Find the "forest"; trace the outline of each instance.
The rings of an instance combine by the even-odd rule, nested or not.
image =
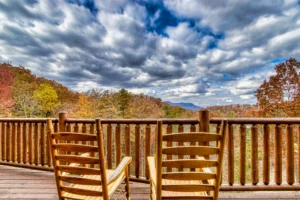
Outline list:
[[[97,117],[106,118],[189,118],[198,116],[195,111],[187,110],[177,106],[172,106],[164,102],[160,98],[156,98],[143,94],[134,94],[124,89],[115,92],[106,90],[96,89],[81,93],[73,91],[59,83],[53,80],[49,80],[43,77],[38,77],[29,70],[21,66],[13,66],[8,62],[2,62],[0,65],[0,117],[22,117],[26,118],[43,117],[55,117],[59,111],[67,112],[69,117],[78,118],[93,118]],[[275,74],[263,82],[253,95],[257,97],[257,104],[253,105],[238,105],[216,106],[207,107],[211,112],[214,117],[300,117],[300,64],[295,58],[291,58],[286,61],[275,66]]]

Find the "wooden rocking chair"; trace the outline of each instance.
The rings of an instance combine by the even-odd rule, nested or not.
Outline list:
[[[192,132],[167,134],[163,135],[162,126],[162,121],[158,121],[156,139],[156,159],[153,157],[148,157],[148,161],[150,172],[150,198],[159,200],[164,199],[179,199],[183,200],[188,199],[208,199],[213,200],[218,199],[218,195],[221,178],[225,138],[227,127],[226,129],[227,122],[222,122],[221,129],[219,134],[203,132]],[[165,147],[164,142],[180,142],[186,146],[181,146]],[[215,145],[206,146],[202,146],[203,142],[210,142],[214,141]],[[184,156],[184,159],[174,159],[175,155]],[[165,160],[166,155],[172,155],[172,160]],[[216,155],[214,160],[207,159],[207,157],[212,157],[212,155]],[[214,172],[212,172],[211,168],[215,168]],[[198,142],[197,146],[193,145]]]
[[[93,135],[81,133],[69,132],[60,132],[54,133],[53,129],[52,120],[48,118],[47,123],[48,136],[52,154],[54,171],[56,179],[58,194],[60,200],[66,199],[70,199],[107,200],[109,199],[123,181],[125,180],[125,184],[126,198],[129,199],[129,181],[128,166],[132,160],[131,157],[125,157],[117,167],[115,170],[106,170],[104,152],[102,127],[99,119],[96,119],[96,127],[97,135]]]

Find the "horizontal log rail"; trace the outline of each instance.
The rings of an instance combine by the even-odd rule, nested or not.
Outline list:
[[[228,118],[228,136],[223,174],[223,183],[220,190],[299,190],[300,176],[300,118]],[[149,171],[146,161],[146,157],[155,153],[155,132],[157,119],[102,119],[104,133],[105,149],[108,169],[113,168],[121,161],[122,156],[131,156],[133,159],[130,169],[132,180],[144,182],[148,182],[149,176]],[[47,141],[46,124],[46,118],[33,119],[23,118],[0,118],[0,164],[31,168],[42,170],[52,170],[52,162]],[[198,119],[163,119],[165,133],[189,131],[189,132],[214,130],[218,131],[222,118],[209,118],[209,111],[200,111]],[[60,113],[58,119],[53,119],[54,129],[64,131],[76,131],[88,134],[95,134],[94,119],[71,119],[67,118],[65,113]],[[167,146],[173,146],[169,142]],[[167,171],[172,170],[167,167]]]

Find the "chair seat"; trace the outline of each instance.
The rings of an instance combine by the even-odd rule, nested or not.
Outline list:
[[[207,197],[207,193],[205,192],[186,192],[170,191],[162,190],[162,198],[164,199],[168,199],[168,197],[174,199],[174,198],[178,199],[182,198],[183,199],[195,197],[199,198],[199,196],[202,196]],[[172,185],[194,185],[203,184],[202,181],[194,180],[176,180],[162,179],[162,184],[163,186]]]
[[[94,196],[80,195],[67,192],[63,192],[62,197],[67,199],[78,200],[102,200],[103,198],[104,197]],[[117,179],[117,180],[108,185],[108,191],[110,197],[114,192],[115,192],[118,187],[123,181],[125,178],[125,173],[123,172]],[[82,189],[86,189],[96,191],[102,192],[102,187],[101,185],[97,186],[85,185],[76,184],[72,184],[68,186],[70,187]],[[84,175],[83,178],[86,178],[96,180],[101,180],[101,176],[99,175]],[[114,170],[106,170],[106,173],[108,178],[113,174]]]

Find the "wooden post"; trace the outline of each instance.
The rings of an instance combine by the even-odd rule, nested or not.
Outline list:
[[[255,185],[257,184],[259,180],[258,165],[258,128],[256,124],[253,124],[251,130],[251,152],[252,150],[251,159],[251,168],[252,180],[252,184]]]
[[[145,171],[145,175],[146,179],[149,179],[150,175],[149,168],[147,161],[147,157],[150,156],[150,141],[151,127],[148,123],[146,126],[145,146],[145,152],[144,161]]]
[[[246,145],[246,126],[243,124],[241,124],[240,129],[240,183],[241,185],[245,185],[246,177]]]
[[[199,113],[198,117],[199,123],[199,131],[202,132],[209,132],[209,124],[210,126],[209,122],[210,118],[209,110],[203,109],[205,110],[200,110]]]
[[[228,144],[227,148],[228,152],[228,182],[231,187],[234,183],[234,135],[233,137],[234,131],[233,126],[234,125],[230,124],[228,126]]]
[[[141,149],[140,144],[140,126],[137,124],[136,123],[135,130],[135,158],[136,156],[135,161],[135,174],[136,178],[139,178],[140,168],[140,147]]]
[[[113,125],[109,124],[107,126],[107,167],[108,169],[112,169],[112,126]]]
[[[116,127],[115,138],[116,138],[115,142],[116,150],[116,165],[120,165],[119,164],[121,161],[121,128],[120,124],[117,124]]]
[[[67,118],[67,114],[64,112],[60,112],[58,116],[59,120],[59,132],[61,132],[65,131],[65,122]]]
[[[292,125],[289,124],[287,128],[287,141],[286,145],[287,149],[286,164],[287,162],[286,171],[286,176],[287,182],[289,185],[293,185],[295,179],[294,176],[294,133]]]
[[[169,124],[167,126],[167,134],[171,134],[172,132],[172,126],[173,125]],[[172,142],[167,141],[169,142],[167,142],[167,147],[172,147]],[[167,160],[172,160],[172,155],[167,155]],[[167,170],[167,172],[172,172],[172,168],[170,167],[168,167]]]
[[[199,131],[202,132],[209,132],[209,124],[210,126],[209,122],[210,118],[209,110],[204,109],[202,110],[201,111],[200,109],[198,118],[199,122]],[[208,142],[202,142],[200,143],[199,144],[199,145],[208,146]],[[208,156],[203,156],[206,158],[204,159],[209,159],[209,154]]]
[[[270,131],[270,127],[267,123],[263,128],[263,183],[266,185],[268,185],[270,181],[270,146],[269,139]]]
[[[300,183],[300,169],[299,171],[300,167],[300,125],[298,125],[298,183]]]
[[[277,124],[275,128],[275,181],[277,185],[281,185],[282,181],[282,126],[281,128],[280,124]]]

